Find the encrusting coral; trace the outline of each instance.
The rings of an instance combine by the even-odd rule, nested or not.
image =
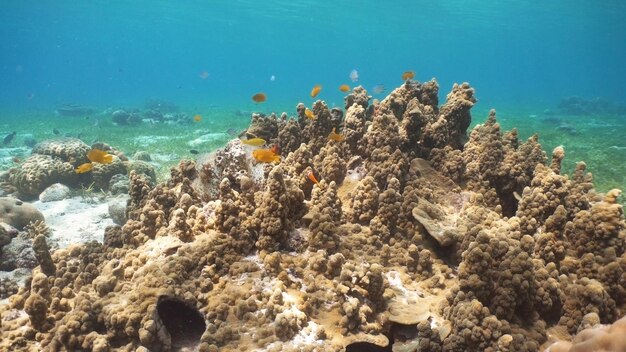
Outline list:
[[[25,232],[35,235],[35,254],[40,265],[17,293],[12,283],[0,283],[0,294],[12,296],[0,307],[1,350],[169,351],[174,350],[221,351],[340,351],[399,343],[418,351],[539,351],[556,342],[561,350],[590,343],[618,346],[621,321],[590,334],[587,329],[614,322],[626,313],[626,224],[617,189],[598,195],[584,163],[579,163],[571,176],[563,173],[564,148],[556,147],[548,164],[536,134],[521,142],[516,130],[502,132],[494,111],[468,134],[475,94],[469,83],[455,84],[442,106],[438,106],[439,85],[434,80],[424,83],[408,80],[379,103],[358,86],[345,98],[345,113],[318,100],[311,105],[312,119],[300,103],[294,117],[255,114],[246,133],[279,147],[280,164],[253,163],[250,150],[237,139],[198,163],[184,159],[171,172],[169,180],[155,185],[149,177],[131,168],[126,224],[107,228],[104,242],[76,245],[50,253],[41,226],[31,225]],[[17,172],[11,176],[23,193],[35,194],[40,186],[41,164],[50,166],[51,174],[75,173],[69,156],[49,146],[30,158],[42,161],[25,168],[38,183],[28,181]],[[569,339],[580,332],[572,342],[557,342],[555,336]],[[328,139],[333,129],[345,138]],[[120,167],[130,168],[118,153]]]

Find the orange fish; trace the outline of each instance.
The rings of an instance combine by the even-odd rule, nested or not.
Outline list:
[[[337,142],[340,142],[344,140],[345,138],[346,137],[341,134],[336,133],[336,129],[334,127],[332,131],[328,136],[329,140],[333,140]]]
[[[261,162],[267,163],[280,162],[280,156],[278,155],[270,149],[257,149],[253,151],[252,155],[256,161]]]
[[[308,119],[312,120],[316,120],[317,118],[314,114],[310,109],[306,108],[305,111],[305,115]]]
[[[254,95],[253,94],[252,99],[253,101],[259,103],[265,102],[267,98],[265,93],[258,93]]]
[[[315,85],[311,91],[310,95],[313,99],[314,98],[321,92],[322,88],[322,86],[318,84],[319,85]]]
[[[412,79],[416,76],[415,75],[414,71],[405,71],[402,75],[402,80],[406,81],[407,80]]]
[[[319,183],[314,174],[312,170],[308,170],[307,172],[307,176],[314,184],[318,184]]]
[[[340,86],[339,85],[339,90],[342,92],[348,92],[350,89],[349,85],[345,84],[344,84]]]
[[[113,156],[102,150],[98,149],[92,149],[87,153],[87,158],[92,162],[97,162],[101,163],[106,164],[112,163],[113,159]]]
[[[202,119],[201,115],[197,114],[199,115],[195,115],[193,119],[194,119],[195,122],[200,122]]]
[[[93,164],[91,163],[83,163],[75,169],[76,174],[80,174],[88,172],[92,170],[93,166]]]

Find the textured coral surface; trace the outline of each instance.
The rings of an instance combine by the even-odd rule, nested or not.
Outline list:
[[[167,181],[153,186],[147,176],[131,170],[126,224],[107,228],[104,244],[94,242],[58,250],[50,254],[42,234],[36,239],[39,265],[17,294],[13,283],[2,282],[2,296],[10,296],[0,307],[1,351],[76,350],[111,351],[321,351],[364,350],[377,346],[409,351],[540,351],[560,339],[575,341],[559,344],[560,352],[595,341],[606,346],[618,346],[623,320],[590,334],[588,328],[617,321],[626,311],[626,225],[617,189],[598,195],[582,162],[571,176],[560,172],[565,150],[557,148],[549,161],[536,136],[520,142],[516,131],[501,132],[495,110],[472,131],[467,131],[476,97],[469,83],[456,84],[439,107],[437,81],[422,83],[409,80],[380,102],[373,102],[361,86],[345,97],[346,113],[318,101],[310,107],[317,119],[305,118],[305,104],[298,104],[296,117],[255,115],[247,133],[281,146],[280,164],[254,163],[250,150],[235,140],[205,160],[180,162]],[[40,158],[66,158],[50,145]],[[340,142],[327,138],[333,127],[346,138]],[[19,185],[30,192],[38,190],[25,179]],[[59,159],[57,169],[75,161]]]

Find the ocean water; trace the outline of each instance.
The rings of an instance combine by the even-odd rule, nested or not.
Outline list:
[[[536,132],[547,150],[563,144],[567,152],[566,165],[570,170],[575,161],[586,160],[601,190],[626,186],[626,116],[622,113],[595,111],[580,116],[557,110],[562,99],[575,95],[589,100],[599,96],[617,107],[626,103],[626,90],[622,89],[626,72],[626,1],[458,1],[315,1],[311,0],[229,1],[124,1],[4,0],[0,6],[0,133],[18,132],[15,141],[3,155],[2,170],[12,166],[10,158],[30,153],[21,143],[26,136],[39,140],[55,137],[54,129],[62,135],[78,136],[86,141],[103,140],[127,152],[147,150],[159,155],[165,166],[189,154],[190,141],[213,132],[215,139],[196,148],[210,151],[233,137],[224,132],[229,128],[245,128],[251,111],[294,113],[298,102],[310,103],[309,91],[314,84],[324,85],[319,97],[332,106],[343,106],[343,94],[336,88],[341,84],[362,85],[367,89],[382,83],[387,91],[373,96],[380,99],[400,84],[402,71],[414,70],[418,81],[438,79],[442,102],[454,82],[469,82],[476,90],[478,102],[473,111],[474,124],[483,121],[489,109],[495,108],[505,130],[517,126],[523,139]],[[142,109],[149,98],[175,103],[187,116],[202,115],[203,121],[172,126],[144,125],[127,129],[113,124],[109,114],[116,109]],[[69,103],[94,107],[94,113],[72,118],[55,115],[55,108]],[[269,96],[265,104],[255,104],[250,97],[260,91]],[[351,82],[348,76],[353,68],[359,71],[359,82]]]

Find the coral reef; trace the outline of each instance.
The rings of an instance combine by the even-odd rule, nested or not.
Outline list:
[[[92,242],[49,252],[42,223],[34,223],[20,233],[18,239],[35,238],[32,253],[24,252],[22,261],[38,265],[17,293],[13,282],[0,282],[0,294],[10,298],[0,308],[1,350],[180,351],[347,351],[377,348],[418,351],[539,351],[557,342],[550,350],[583,350],[588,345],[619,346],[626,300],[626,223],[618,189],[598,195],[583,162],[569,176],[563,173],[564,148],[556,148],[548,161],[536,135],[521,141],[516,130],[502,132],[494,110],[470,132],[471,109],[476,100],[470,84],[455,84],[442,106],[438,106],[439,85],[433,80],[423,83],[409,80],[378,103],[360,86],[345,97],[345,113],[318,100],[310,108],[315,118],[305,116],[306,106],[298,103],[295,117],[255,114],[246,133],[280,147],[280,164],[256,163],[239,139],[197,161],[182,160],[165,182],[155,183],[141,161],[126,162],[119,154],[108,170],[98,170],[89,180],[107,188],[114,173],[130,174],[129,181],[115,188],[128,189],[127,207],[116,205],[120,224],[106,229],[103,244]],[[13,234],[0,229],[2,252],[14,253],[24,250]],[[34,155],[52,165],[74,167],[65,154],[55,151]],[[20,181],[22,189],[36,195],[42,182],[36,167],[27,168],[38,184]],[[327,138],[334,128],[346,138],[340,141]]]
[[[35,198],[50,186],[57,183],[76,189],[83,187],[108,190],[111,185],[111,179],[118,174],[125,175],[134,170],[149,175],[155,183],[156,177],[154,167],[147,163],[139,160],[129,161],[122,152],[104,143],[99,142],[90,146],[78,139],[66,138],[43,141],[33,148],[32,154],[21,163],[20,167],[9,170],[9,177],[8,182],[18,191],[20,196],[27,198]],[[93,168],[88,172],[79,174],[75,171],[78,166],[88,162],[87,153],[93,148],[100,149],[116,156],[111,163],[93,163]]]

